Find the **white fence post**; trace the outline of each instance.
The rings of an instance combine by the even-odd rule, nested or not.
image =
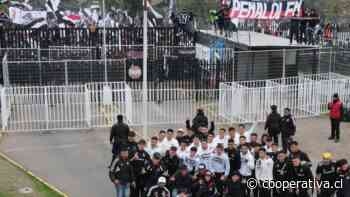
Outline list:
[[[49,129],[49,97],[48,99],[49,95],[47,91],[47,88],[49,87],[44,87],[44,103],[45,111],[45,115],[46,129]]]
[[[88,126],[88,128],[91,128],[91,107],[90,102],[91,104],[90,92],[87,86],[87,84],[83,85],[85,86],[85,112],[86,122]]]

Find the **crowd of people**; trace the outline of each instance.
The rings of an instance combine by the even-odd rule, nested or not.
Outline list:
[[[135,141],[136,134],[123,121],[123,115],[118,116],[118,122],[111,128],[110,142],[113,146],[113,158],[109,168],[110,179],[116,188],[117,197],[171,197],[184,196],[203,197],[301,197],[310,197],[312,192],[316,192],[321,197],[330,197],[336,195],[340,197],[350,197],[350,169],[346,159],[335,160],[330,152],[322,153],[322,160],[317,165],[315,173],[311,170],[312,162],[307,154],[300,149],[299,143],[292,138],[296,133],[296,126],[295,121],[289,109],[285,107],[283,116],[279,114],[277,106],[271,106],[271,112],[268,116],[265,125],[266,133],[259,134],[255,132],[258,123],[253,124],[248,130],[244,124],[240,124],[237,128],[233,127],[216,129],[214,122],[209,122],[202,109],[199,109],[191,124],[190,120],[186,120],[186,129],[174,129],[161,130],[148,141],[142,139]],[[306,181],[310,180],[320,182],[328,181],[331,185],[338,181],[342,181],[342,187],[337,189],[333,187],[329,188],[318,187],[308,188],[301,187],[279,188],[268,188],[261,186],[262,181]],[[339,126],[333,122],[340,120],[341,101],[335,93],[333,101],[329,103],[330,114],[332,122],[332,140],[335,136],[339,137],[339,132],[335,133]],[[256,179],[259,184],[253,189],[247,183],[251,178]],[[281,133],[282,139],[282,147],[278,139]]]

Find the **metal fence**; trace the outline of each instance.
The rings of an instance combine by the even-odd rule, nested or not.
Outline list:
[[[149,83],[155,88],[169,89],[174,88],[218,89],[220,82],[259,80],[296,76],[300,73],[310,74],[340,71],[350,72],[347,59],[350,58],[350,53],[345,50],[337,50],[330,48],[292,49],[280,50],[236,51],[232,48],[209,48],[198,44],[194,47],[153,46],[149,46],[148,73]],[[132,66],[142,67],[142,47],[137,45],[125,46],[107,46],[108,55],[107,59],[96,58],[98,54],[96,48],[86,47],[55,47],[48,49],[0,49],[2,59],[7,53],[6,69],[4,69],[4,65],[0,68],[6,71],[0,77],[9,79],[10,84],[15,86],[24,85],[56,85],[81,84],[89,82],[114,81],[125,81],[136,84],[140,84],[141,75],[137,78],[131,77],[129,71]]]
[[[293,77],[277,79],[254,81],[244,81],[225,83],[220,84],[219,114],[230,122],[245,122],[264,121],[270,111],[270,105],[277,105],[280,110],[287,107],[291,109],[292,114],[297,118],[317,116],[328,111],[328,102],[331,101],[331,96],[337,92],[347,105],[349,104],[350,90],[350,77],[334,73],[323,73],[325,74],[305,75],[301,75],[297,77]]]
[[[202,108],[209,119],[219,124],[245,123],[265,120],[271,105],[276,104],[280,109],[289,107],[296,118],[314,117],[327,112],[327,105],[333,93],[337,92],[346,105],[350,105],[350,77],[334,73],[322,73],[324,74],[304,75],[294,77],[263,80],[231,82],[221,83],[219,89],[183,89],[179,88],[161,89],[149,89],[147,98],[148,112],[143,111],[142,89],[133,89],[128,83],[120,82],[87,83],[82,85],[58,86],[10,87],[1,88],[1,114],[3,130],[8,132],[25,131],[34,131],[72,129],[83,129],[109,127],[115,122],[118,114],[124,115],[127,123],[131,125],[142,125],[145,116],[149,125],[166,124],[184,124],[185,120],[194,116],[198,108]]]

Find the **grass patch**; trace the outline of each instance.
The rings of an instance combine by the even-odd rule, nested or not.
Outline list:
[[[14,166],[0,156],[0,197],[20,197],[24,196],[29,197],[62,197],[62,196],[37,180],[35,178],[28,175],[24,172],[18,168]],[[25,187],[29,187],[33,189],[33,193],[29,194],[23,194],[19,193],[19,189],[23,188]]]

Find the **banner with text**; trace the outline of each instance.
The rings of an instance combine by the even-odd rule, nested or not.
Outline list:
[[[230,8],[229,14],[230,18],[251,19],[279,19],[283,18],[292,17],[297,10],[299,16],[301,12],[303,4],[303,0],[222,0],[222,4],[228,6],[229,10]]]

